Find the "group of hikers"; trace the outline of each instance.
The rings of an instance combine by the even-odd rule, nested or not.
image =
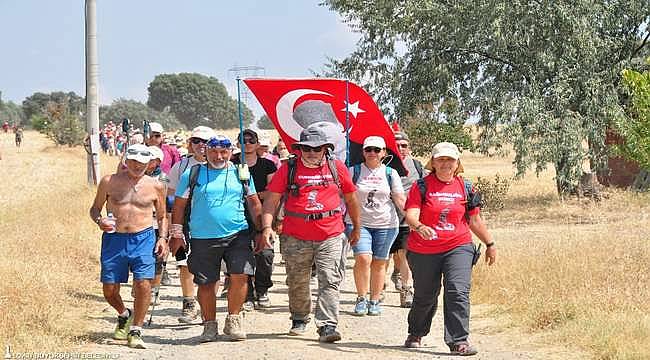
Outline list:
[[[257,132],[248,129],[239,134],[243,146],[205,126],[194,128],[189,139],[189,156],[182,157],[163,142],[163,126],[151,123],[152,133],[146,144],[129,145],[117,173],[102,178],[89,214],[103,232],[101,251],[101,279],[105,298],[118,314],[114,338],[127,341],[129,347],[144,348],[142,326],[156,286],[160,283],[166,257],[170,253],[176,258],[183,296],[181,322],[194,323],[200,316],[203,329],[199,342],[217,341],[219,331],[216,316],[216,292],[221,279],[227,287],[227,313],[222,331],[233,342],[247,339],[242,311],[252,307],[268,308],[274,259],[274,244],[277,240],[286,270],[290,319],[289,335],[304,335],[312,317],[311,277],[315,274],[318,289],[313,317],[320,342],[331,343],[342,339],[339,329],[340,287],[344,278],[348,251],[351,246],[355,260],[353,274],[357,292],[353,315],[381,316],[386,267],[392,253],[395,266],[392,279],[400,291],[400,306],[410,307],[405,348],[421,347],[421,339],[428,334],[443,284],[444,339],[453,355],[474,355],[478,351],[469,342],[470,288],[472,267],[481,251],[472,242],[472,232],[486,245],[485,258],[490,266],[496,259],[496,246],[480,216],[480,196],[460,174],[463,170],[458,147],[448,142],[436,143],[425,167],[411,155],[408,136],[400,131],[393,134],[408,175],[403,176],[383,163],[387,155],[386,139],[369,135],[363,142],[363,162],[349,168],[333,155],[334,143],[316,123],[304,129],[290,150],[278,145],[277,156],[261,148]],[[330,105],[314,99],[296,106],[321,119],[337,120]],[[120,284],[127,283],[131,270],[135,297],[133,309],[127,308],[120,295]]]

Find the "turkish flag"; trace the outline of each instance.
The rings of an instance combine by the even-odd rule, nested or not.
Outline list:
[[[395,169],[402,176],[406,175],[407,171],[402,163],[391,127],[370,95],[358,85],[344,80],[323,78],[303,79],[264,79],[253,78],[242,80],[259,101],[285,143],[290,148],[293,143],[299,140],[300,133],[308,124],[299,124],[293,117],[293,110],[303,102],[309,100],[319,100],[330,104],[338,120],[339,135],[344,139],[347,131],[350,139],[350,152],[349,166],[363,162],[362,145],[365,138],[369,136],[381,136],[385,140],[390,160],[387,165]],[[345,158],[345,141],[335,143],[335,152],[340,160]]]

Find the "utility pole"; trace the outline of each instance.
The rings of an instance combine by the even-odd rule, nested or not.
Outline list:
[[[100,173],[99,150],[99,126],[98,91],[98,66],[97,43],[96,8],[96,0],[85,0],[85,28],[86,86],[86,125],[90,150],[87,156],[87,180],[89,185],[98,185]]]

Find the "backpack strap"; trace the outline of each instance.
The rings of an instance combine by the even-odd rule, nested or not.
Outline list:
[[[296,183],[295,180],[297,165],[297,156],[291,156],[287,161],[288,170],[287,183],[287,193],[288,193],[294,196],[299,196],[299,187]]]
[[[184,226],[186,230],[189,226],[189,222],[191,213],[192,200],[194,189],[197,184],[199,172],[201,164],[196,164],[191,167],[189,177],[189,194],[184,216]]]
[[[470,217],[469,212],[477,206],[480,206],[480,195],[478,201],[479,201],[478,205],[473,203],[477,194],[474,193],[471,181],[460,176],[459,175],[459,179],[463,181],[465,196],[465,212],[464,216],[469,224]]]
[[[420,193],[421,199],[421,205],[424,205],[424,203],[426,199],[426,195],[427,191],[426,184],[424,180],[424,178],[419,178],[416,182],[417,185]]]
[[[359,164],[355,164],[353,167],[353,175],[352,180],[355,185],[356,185],[360,176],[361,169],[361,165]]]
[[[392,168],[388,166],[385,167],[386,172],[386,176],[389,187],[389,193],[392,193]]]
[[[414,158],[411,158],[413,162],[415,168],[418,173],[419,177],[419,178],[423,178],[424,173],[422,165],[420,161]]]
[[[325,156],[328,167],[335,183],[339,189],[340,194],[342,194],[341,189],[342,191],[342,188],[338,174],[337,165],[336,167],[336,162],[332,149],[328,148],[326,151]]]

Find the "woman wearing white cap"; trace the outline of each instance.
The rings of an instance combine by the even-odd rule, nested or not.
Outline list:
[[[353,166],[349,170],[357,187],[357,194],[361,207],[361,237],[358,243],[353,246],[353,250],[355,258],[354,276],[357,293],[354,315],[381,315],[380,299],[385,280],[386,264],[389,258],[389,251],[397,235],[399,226],[399,218],[396,208],[404,209],[405,198],[400,176],[396,171],[384,165],[382,161],[386,154],[386,145],[384,139],[378,136],[370,136],[364,139],[363,148],[364,163]],[[365,297],[370,289],[370,298]],[[351,224],[346,228],[351,231]]]
[[[407,259],[412,272],[414,284],[414,298],[408,317],[408,336],[405,342],[405,347],[420,347],[422,337],[429,333],[433,316],[436,310],[442,280],[444,285],[444,338],[452,353],[456,355],[474,355],[478,351],[468,342],[469,330],[471,270],[477,254],[472,242],[472,232],[487,246],[486,260],[490,266],[495,262],[496,251],[493,240],[480,216],[480,197],[473,190],[470,183],[458,175],[464,170],[460,162],[460,152],[454,143],[444,142],[435,144],[430,162],[425,166],[432,173],[412,185],[406,204],[406,221],[412,230],[407,241]]]

